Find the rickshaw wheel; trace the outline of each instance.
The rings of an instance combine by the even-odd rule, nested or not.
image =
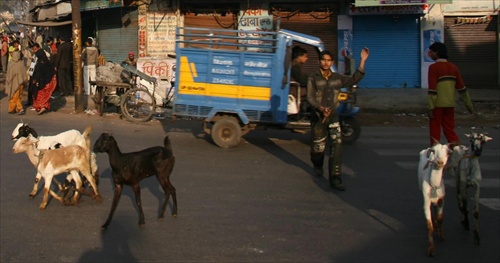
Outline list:
[[[235,146],[240,142],[241,136],[241,128],[236,118],[232,117],[224,117],[214,123],[211,129],[211,135],[212,139],[216,145],[222,148],[231,148]]]

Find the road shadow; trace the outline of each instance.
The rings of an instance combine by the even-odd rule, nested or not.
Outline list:
[[[165,194],[158,181],[155,175],[145,178],[140,182],[141,190],[141,200],[144,205],[144,200],[146,200],[145,195],[148,191],[153,195],[158,202],[157,212],[156,216],[158,216],[161,210],[161,207],[165,197]],[[123,185],[123,188],[118,206],[120,206],[120,203],[123,203],[123,196],[126,196],[130,201],[136,213],[134,217],[139,217],[139,210],[136,204],[135,194],[131,186]],[[111,174],[111,168],[106,168],[100,175],[100,179],[110,179],[110,188],[109,192],[114,194],[115,190],[114,181]],[[172,211],[173,204],[172,197],[169,198],[168,208]],[[169,212],[166,209],[165,213]],[[143,212],[146,213],[146,211]]]
[[[206,135],[203,130],[202,121],[198,119],[187,119],[189,118],[182,119],[178,119],[174,117],[167,117],[163,119],[159,119],[165,134],[172,132],[189,133],[196,139],[200,139],[207,140]],[[199,125],[194,126],[192,122],[197,122]]]
[[[96,246],[84,252],[77,262],[140,262],[140,260],[134,256],[130,249],[130,245],[132,242],[136,242],[133,237],[137,237],[141,233],[137,233],[140,229],[135,226],[133,227],[122,225],[121,221],[116,219],[106,230],[101,233],[101,240],[102,246],[100,247]]]
[[[257,133],[255,137],[250,135],[244,136],[244,140],[249,143],[253,145],[262,149],[271,154],[285,163],[294,165],[308,173],[312,170],[310,165],[302,160],[298,157],[283,148],[275,143],[271,138],[276,138],[275,136],[271,137],[272,136],[259,136]],[[303,141],[296,137],[290,138],[292,137],[285,138],[281,136],[278,138],[281,140],[296,140]],[[258,130],[253,133],[259,132]]]

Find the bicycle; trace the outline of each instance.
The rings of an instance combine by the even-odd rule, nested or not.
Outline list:
[[[162,99],[162,106],[166,106],[170,101],[173,88],[171,86],[167,94],[166,98],[162,98],[156,93],[157,81],[155,77],[151,77],[131,66],[125,64],[121,66],[132,74],[131,81],[132,88],[127,91],[123,96],[120,104],[122,115],[128,120],[132,122],[143,122],[149,120],[156,111],[157,106],[155,95]],[[153,85],[152,91],[142,84],[140,83],[142,78]]]

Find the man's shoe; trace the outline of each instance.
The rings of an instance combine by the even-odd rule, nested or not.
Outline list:
[[[342,184],[342,180],[340,176],[329,176],[329,179],[331,187],[337,190],[341,191],[345,191],[346,189],[346,187]]]
[[[318,167],[314,166],[314,175],[317,177],[323,177],[323,167]]]
[[[19,115],[25,115],[25,110],[23,109],[19,111],[18,114]]]

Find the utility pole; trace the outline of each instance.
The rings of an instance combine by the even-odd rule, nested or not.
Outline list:
[[[74,79],[75,101],[75,113],[84,113],[84,97],[82,89],[82,61],[81,57],[82,53],[81,40],[81,23],[80,4],[80,0],[71,0],[72,10],[72,27],[73,49],[73,63]]]

